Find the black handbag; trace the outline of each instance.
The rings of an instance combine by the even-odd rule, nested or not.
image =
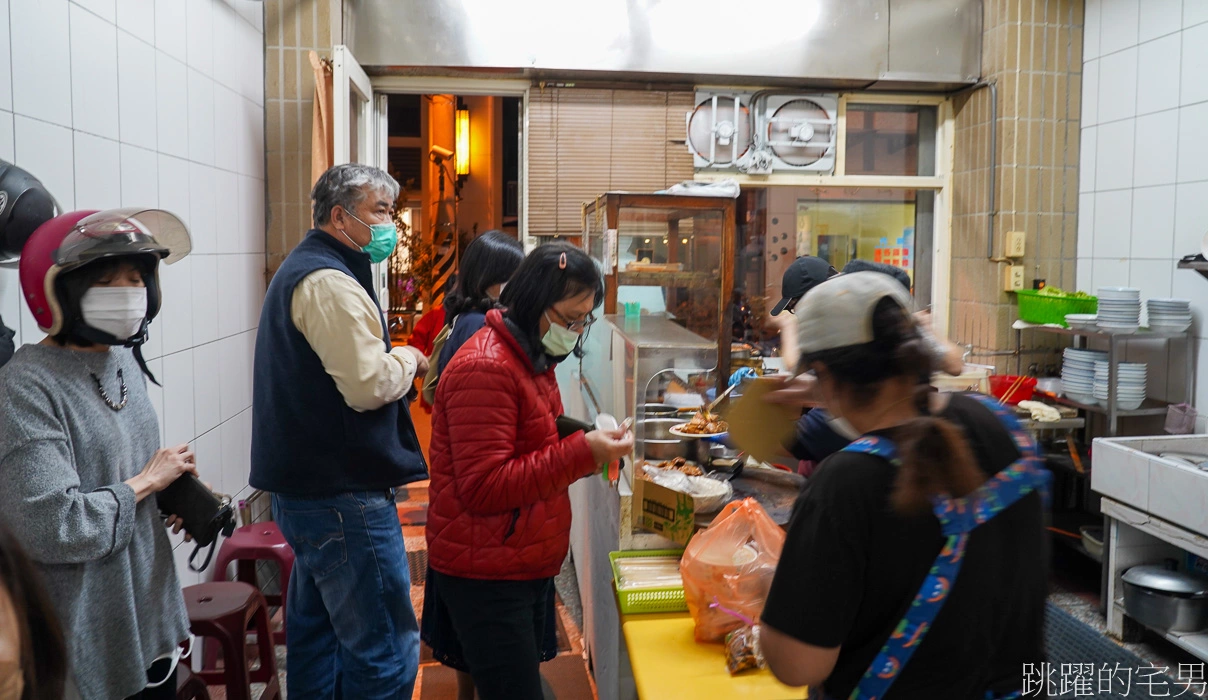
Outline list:
[[[215,494],[194,475],[185,473],[156,496],[161,515],[165,518],[175,515],[182,521],[182,529],[194,538],[195,548],[188,561],[189,569],[199,573],[209,566],[220,533],[229,537],[235,529],[235,512],[229,496]],[[194,565],[194,559],[203,547],[210,547],[203,563],[198,567]]]

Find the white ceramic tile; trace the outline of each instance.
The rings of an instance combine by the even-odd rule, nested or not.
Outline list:
[[[1095,165],[1095,191],[1100,192],[1128,188],[1132,187],[1132,173],[1134,165],[1134,135],[1135,119],[1107,124],[1102,124],[1097,127],[1097,149]]]
[[[214,142],[214,163],[217,168],[237,173],[240,166],[240,137],[241,133],[240,122],[242,114],[242,99],[229,89],[216,83],[214,91],[214,125],[215,129]]]
[[[238,63],[242,55],[238,45],[237,17],[235,12],[227,3],[219,1],[213,3],[213,53],[214,77],[217,83],[237,93],[240,86],[239,67]]]
[[[1151,258],[1172,259],[1183,254],[1173,248],[1174,232],[1175,198],[1175,186],[1163,186],[1139,188],[1133,191],[1131,254],[1133,258]]]
[[[1138,49],[1134,47],[1099,58],[1099,103],[1097,115],[1098,123],[1111,122],[1136,115],[1137,102]]]
[[[214,164],[214,141],[215,137],[214,118],[214,84],[210,78],[191,68],[188,71],[188,129],[189,159],[195,162],[210,165]]]
[[[158,159],[158,175],[159,207],[171,212],[186,222],[186,227],[190,217],[190,198],[189,165],[187,161],[167,155],[159,154]]]
[[[1167,371],[1167,387],[1156,398],[1172,403],[1180,403],[1189,402],[1195,398],[1188,395],[1186,378],[1187,374],[1187,359],[1186,354],[1188,347],[1188,342],[1179,341],[1169,343]],[[1194,340],[1191,348],[1194,353]]]
[[[251,443],[250,412],[245,411],[243,414],[223,424],[221,431],[223,454],[223,478],[224,488],[233,495],[237,494],[247,482],[250,469],[250,447]]]
[[[1145,0],[1139,4],[1139,41],[1144,42],[1159,37],[1178,32],[1181,28],[1183,0]],[[1191,2],[1199,2],[1203,0],[1187,0]]]
[[[1097,128],[1093,126],[1081,129],[1080,161],[1079,168],[1079,193],[1095,192],[1096,161],[1097,155]]]
[[[24,306],[23,298],[21,294],[18,270],[0,269],[0,322],[16,332],[14,342],[19,347],[22,343],[21,313]]]
[[[76,209],[107,209],[121,206],[121,186],[120,177],[114,177],[114,172],[120,161],[120,147],[117,141],[97,137],[77,130],[74,134],[75,204]]]
[[[209,166],[190,163],[189,170],[190,204],[188,225],[192,238],[194,254],[212,254],[216,252],[215,228],[216,216],[215,170]]]
[[[1181,108],[1179,118],[1179,145],[1178,182],[1190,182],[1208,180],[1208,127],[1208,102]]]
[[[117,30],[112,24],[83,9],[73,5],[70,12],[71,58],[71,90],[73,121],[75,129],[112,139],[119,138],[119,125],[118,110],[114,109],[114,99],[118,92]]]
[[[242,112],[241,121],[241,129],[239,141],[240,173],[254,178],[263,180],[265,176],[264,171],[265,150],[264,143],[264,108],[248,99],[240,98]]]
[[[133,146],[122,144],[120,149],[121,165],[121,184],[122,206],[126,207],[130,206],[159,207],[158,181],[158,158],[154,152]]]
[[[1196,470],[1165,465],[1159,460],[1152,460],[1150,475],[1150,500],[1148,512],[1170,522],[1199,533],[1208,532],[1208,505],[1205,501],[1205,494],[1208,494],[1208,476]]]
[[[199,254],[191,255],[193,270],[193,287],[192,300],[194,329],[193,327],[194,344],[210,343],[218,339],[218,256]]]
[[[1084,52],[1083,61],[1091,60],[1100,57],[1100,45],[1102,5],[1101,0],[1086,0],[1084,15],[1084,41],[1083,46]]]
[[[1203,293],[1204,278],[1194,271],[1176,270],[1172,277],[1172,296],[1190,300],[1194,327],[1198,336],[1203,336],[1208,330],[1208,300]],[[1202,360],[1197,366],[1197,379],[1204,368],[1208,367]],[[1208,403],[1199,404],[1202,412],[1208,413]],[[1208,382],[1196,381],[1199,387],[1205,386]]]
[[[1180,104],[1187,105],[1208,100],[1208,28],[1208,23],[1185,29],[1182,39],[1182,56]],[[1200,3],[1204,0],[1192,0]]]
[[[192,350],[167,355],[163,358],[164,372],[162,380],[164,388],[164,423],[165,445],[172,446],[192,441],[195,437],[194,418],[194,374]]]
[[[161,51],[182,62],[186,61],[187,33],[186,28],[186,3],[182,0],[155,0],[155,46]]]
[[[1131,450],[1117,449],[1110,447],[1105,447],[1096,451],[1095,467],[1092,473],[1092,485],[1095,490],[1114,499],[1141,507],[1146,505],[1148,498],[1148,461],[1143,455]]]
[[[1178,110],[1173,109],[1136,118],[1136,159],[1133,184],[1137,187],[1168,184],[1174,184],[1176,177],[1176,166],[1178,154],[1178,127],[1179,117]]]
[[[256,31],[248,22],[240,21],[236,23],[237,49],[239,58],[237,74],[239,79],[239,92],[243,97],[263,105],[264,59],[265,49],[263,35]]]
[[[217,288],[218,337],[224,340],[241,331],[246,319],[244,306],[246,301],[243,293],[246,277],[241,267],[241,255],[216,255],[218,290]],[[230,415],[224,414],[224,419]]]
[[[1172,289],[1172,272],[1175,268],[1175,263],[1172,259],[1152,260],[1143,260],[1135,259],[1130,262],[1130,269],[1129,286],[1141,289],[1142,293],[1142,299],[1171,297]]]
[[[148,379],[146,383],[146,389],[150,400],[156,412],[159,431],[160,443],[163,444],[164,426],[164,390]],[[144,355],[147,360],[148,369],[162,384],[164,380],[162,359],[152,358],[146,353],[148,348],[144,347]]]
[[[247,379],[251,365],[246,340],[242,335],[234,335],[218,341],[220,369],[220,403],[222,419],[227,421],[251,405],[251,391]]]
[[[1095,200],[1094,227],[1094,258],[1127,258],[1130,253],[1131,222],[1132,218],[1131,208],[1132,204],[1130,192],[1121,193],[1097,194]]]
[[[187,257],[171,265],[161,266],[160,275],[162,290],[162,306],[160,316],[160,328],[163,339],[163,352],[167,357],[193,346],[193,304],[192,261],[191,257]]]
[[[127,33],[118,31],[118,68],[120,132],[122,142],[153,150],[157,148],[156,106],[156,52],[152,46]]]
[[[19,0],[10,5],[11,71],[13,108],[16,113],[68,127],[72,126],[71,103],[71,73],[68,0],[44,0],[37,2]]]
[[[1208,182],[1193,183],[1178,185],[1176,191],[1175,214],[1174,224],[1175,238],[1174,251],[1176,256],[1180,257],[1200,251],[1203,238],[1208,231]]]
[[[1093,260],[1089,258],[1082,258],[1080,257],[1076,265],[1076,289],[1081,290],[1094,290],[1093,279]]]
[[[262,33],[263,29],[263,25],[264,3],[251,0],[234,0],[234,6],[239,16],[245,20],[252,29]]]
[[[0,76],[12,75],[10,36],[10,23],[9,0],[0,0]],[[11,78],[7,80],[0,80],[0,110],[12,111],[12,82]]]
[[[1093,256],[1094,240],[1094,207],[1096,194],[1092,193],[1084,193],[1079,195],[1079,207],[1077,215],[1077,255],[1079,259],[1089,258]]]
[[[50,191],[64,211],[74,210],[74,180],[72,131],[67,128],[28,118],[18,114],[14,119],[16,148],[15,164],[35,174]]]
[[[217,214],[215,226],[215,253],[234,253],[242,250],[239,235],[239,175],[222,170],[214,170],[216,199],[214,210]]]
[[[220,368],[218,342],[196,346],[192,351],[194,367],[195,386],[194,395],[194,409],[195,431],[199,434],[204,434],[217,426],[221,420],[220,395]]]
[[[1081,101],[1082,109],[1081,125],[1084,129],[1089,126],[1093,126],[1099,122],[1098,112],[1099,102],[1099,85],[1100,59],[1086,61],[1083,67],[1083,77]]]
[[[222,451],[221,434],[219,430],[212,429],[207,432],[201,433],[194,442],[194,450],[197,467],[203,481],[210,483],[218,493],[228,493],[223,480],[222,463]],[[205,382],[200,380],[195,365],[195,382],[199,391]]]
[[[240,190],[239,199],[239,251],[248,253],[263,252],[265,247],[265,232],[266,228],[264,202],[265,196],[264,181],[242,176],[239,179]]]
[[[1139,0],[1103,0],[1102,7],[1100,38],[1100,55],[1104,56],[1138,44]]]
[[[97,15],[108,22],[112,24],[116,22],[116,9],[115,0],[71,0],[73,4],[77,5]]]
[[[117,16],[117,26],[153,46],[155,42],[155,0],[117,0],[116,12]]]
[[[1146,114],[1177,107],[1180,82],[1181,45],[1180,34],[1173,34],[1141,45],[1138,50],[1137,114]]]
[[[246,294],[244,305],[245,315],[244,328],[250,330],[255,329],[258,325],[265,293],[265,261],[263,253],[256,253],[244,255],[244,262],[245,280],[244,287]]]
[[[189,158],[188,83],[186,69],[183,63],[161,52],[156,52],[157,119],[158,151],[182,158]]]
[[[212,77],[213,73],[213,17],[212,0],[186,0],[187,24],[187,64],[207,76]]]
[[[1204,22],[1208,22],[1208,4],[1200,0],[1185,0],[1183,11],[1183,27],[1189,27]]]
[[[15,145],[13,116],[11,112],[6,112],[0,111],[0,158],[12,162],[15,160]]]
[[[1093,264],[1094,288],[1104,286],[1123,286],[1129,275],[1129,260],[1125,258],[1095,258]]]

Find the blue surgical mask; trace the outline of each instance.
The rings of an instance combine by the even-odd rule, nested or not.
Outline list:
[[[396,225],[392,222],[379,224],[367,224],[348,211],[350,217],[370,229],[371,235],[371,241],[359,250],[369,255],[371,262],[376,263],[381,263],[389,257],[397,245],[398,234]],[[351,242],[355,243],[345,232],[341,231]]]
[[[564,357],[571,354],[579,342],[580,335],[562,325],[551,320],[547,312],[545,312],[545,318],[550,325],[549,329],[542,338],[542,345],[548,354],[555,357]]]

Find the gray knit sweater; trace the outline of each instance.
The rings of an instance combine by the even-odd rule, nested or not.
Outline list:
[[[188,636],[189,625],[171,548],[153,497],[136,504],[133,490],[122,482],[138,474],[160,444],[158,422],[139,369],[128,349],[116,348],[104,353],[88,353],[40,345],[25,345],[0,372],[0,514],[41,570],[67,637],[74,684],[84,700],[125,698],[146,686],[146,671],[156,657],[170,652]],[[102,400],[88,368],[100,377],[112,401],[121,400],[117,369],[122,369],[129,394],[128,404],[120,411],[111,410]]]

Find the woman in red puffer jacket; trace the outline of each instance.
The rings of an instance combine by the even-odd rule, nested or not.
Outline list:
[[[433,418],[427,534],[429,564],[421,633],[439,661],[470,671],[480,698],[541,698],[540,651],[548,591],[568,552],[571,517],[568,485],[632,451],[633,435],[626,431],[592,431],[559,438],[555,422],[563,408],[553,369],[569,354],[581,354],[580,341],[603,297],[603,283],[595,264],[583,251],[562,242],[539,246],[524,260],[499,299],[506,311],[489,311],[485,326],[466,342],[444,369],[437,390]]]

